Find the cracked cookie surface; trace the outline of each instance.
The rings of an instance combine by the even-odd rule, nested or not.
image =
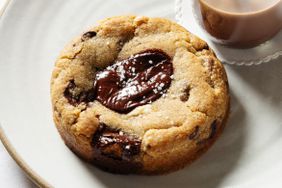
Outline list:
[[[166,19],[129,16],[120,16],[102,20],[99,25],[82,34],[65,47],[56,61],[51,80],[51,93],[54,119],[56,126],[67,146],[79,156],[105,170],[118,173],[161,174],[179,169],[194,160],[210,147],[221,132],[227,119],[229,106],[229,98],[227,78],[223,66],[205,42],[193,35],[177,24]],[[159,62],[154,60],[152,55],[149,59],[142,59],[141,63],[132,64],[134,57],[143,58],[145,52],[151,52],[156,49],[160,55]],[[117,72],[121,66],[134,68],[133,72],[126,69]],[[129,97],[129,100],[121,97]],[[127,110],[119,110],[123,107]]]

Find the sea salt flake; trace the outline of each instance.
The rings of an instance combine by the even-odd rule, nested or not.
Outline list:
[[[125,134],[121,131],[119,131],[119,135],[123,136]]]
[[[162,74],[160,78],[161,79],[163,79],[167,76],[164,74]]]
[[[130,145],[126,145],[125,148],[126,149],[130,149]]]
[[[160,83],[159,85],[160,87],[164,87],[166,85],[164,83]]]

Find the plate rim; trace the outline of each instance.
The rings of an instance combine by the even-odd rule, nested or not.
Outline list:
[[[3,145],[7,151],[8,153],[16,163],[21,169],[24,173],[35,185],[39,187],[49,188],[53,187],[44,179],[33,170],[21,157],[17,152],[9,140],[4,131],[0,123],[0,139]],[[11,4],[12,0],[6,0],[6,2],[4,4],[2,9],[0,9],[0,20],[4,19],[3,18],[3,16],[7,9],[7,7]]]

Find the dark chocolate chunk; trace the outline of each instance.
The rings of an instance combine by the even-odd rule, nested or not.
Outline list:
[[[191,140],[192,140],[196,139],[199,135],[199,126],[196,126],[192,133],[187,137]]]
[[[208,44],[205,44],[205,45],[202,50],[210,50],[210,46],[209,48]]]
[[[217,128],[217,122],[215,119],[210,126],[210,133],[208,137],[201,140],[196,143],[199,144],[203,144],[207,142],[208,140],[213,139],[216,134]]]
[[[94,86],[96,93],[96,99],[108,108],[121,113],[126,113],[138,106],[152,102],[162,96],[167,90],[171,82],[171,76],[173,73],[173,67],[169,56],[160,50],[148,50],[143,52],[136,54],[125,60],[119,61],[108,67],[104,71],[97,72]]]
[[[81,38],[82,42],[83,41],[87,40],[96,36],[98,34],[94,31],[90,31],[85,33],[84,33]]]
[[[64,92],[64,96],[68,99],[69,103],[73,104],[77,103],[78,99],[78,98],[75,93],[75,90],[76,86],[74,82],[74,80],[71,80],[66,88]]]
[[[117,160],[123,160],[130,161],[134,156],[139,154],[140,153],[140,149],[141,141],[137,138],[136,137],[123,132],[124,131],[116,130],[112,129],[104,124],[100,124],[99,128],[98,129],[94,135],[92,140],[92,144],[96,152],[106,157]]]
[[[67,98],[69,103],[73,105],[77,105],[83,102],[87,103],[93,101],[94,99],[94,94],[95,94],[93,89],[92,89],[85,91],[79,91],[74,81],[75,80],[70,80],[70,81],[64,92],[64,96]]]
[[[211,129],[210,134],[208,139],[212,139],[216,134],[217,128],[217,122],[218,121],[214,120],[210,127],[210,131]]]
[[[188,101],[190,94],[190,88],[191,90],[190,86],[187,86],[184,90],[180,97],[180,100],[184,102]]]
[[[136,137],[120,130],[110,128],[110,127],[102,123],[101,122],[98,128],[93,136],[92,140],[93,154],[93,158],[91,162],[103,170],[114,173],[121,173],[125,174],[132,173],[136,173],[142,169],[142,165],[140,161],[138,161],[138,154],[140,153],[141,141]]]

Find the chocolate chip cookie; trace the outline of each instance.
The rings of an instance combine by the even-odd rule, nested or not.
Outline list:
[[[80,157],[107,171],[118,173],[159,174],[170,172],[182,168],[197,158],[209,148],[221,132],[227,119],[229,106],[229,98],[227,78],[224,68],[207,44],[177,24],[167,19],[129,16],[119,16],[102,20],[99,24],[75,39],[66,46],[56,61],[51,80],[51,92],[54,121],[61,136],[69,148]]]

